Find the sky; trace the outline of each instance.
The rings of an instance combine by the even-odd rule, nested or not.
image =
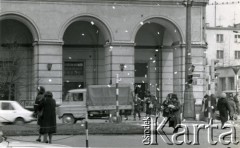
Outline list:
[[[209,0],[209,4],[211,5],[207,5],[206,12],[206,23],[209,23],[209,26],[214,26],[214,19],[215,5],[212,5],[215,1],[219,4],[217,5],[216,6],[216,25],[219,26],[223,26],[225,27],[230,25],[233,26],[234,20],[234,14],[235,16],[235,24],[236,24],[240,23],[240,0]],[[230,2],[231,4],[226,4],[222,4],[222,2],[227,3],[225,2]],[[232,4],[233,1],[236,4]]]

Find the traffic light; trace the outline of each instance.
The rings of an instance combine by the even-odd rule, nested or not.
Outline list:
[[[216,72],[217,69],[216,64],[220,61],[218,60],[211,60],[211,79],[213,80],[217,78],[219,74],[217,73]]]
[[[193,74],[195,67],[196,66],[192,65],[191,66],[188,70],[187,83],[188,85],[192,85],[193,81]]]

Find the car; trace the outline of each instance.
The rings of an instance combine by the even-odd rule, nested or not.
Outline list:
[[[9,123],[20,124],[27,123],[32,121],[36,121],[36,119],[33,114],[33,112],[28,110],[24,108],[16,101],[9,101],[1,100],[0,103],[0,122],[5,123]]]

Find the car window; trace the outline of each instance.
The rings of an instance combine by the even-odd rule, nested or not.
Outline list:
[[[83,101],[83,93],[71,93],[67,94],[67,95],[64,101],[71,101],[69,102],[76,101]]]
[[[14,109],[11,103],[6,102],[2,102],[1,106],[2,110],[14,110]]]
[[[83,101],[83,93],[73,93],[72,97],[73,95],[73,101]]]

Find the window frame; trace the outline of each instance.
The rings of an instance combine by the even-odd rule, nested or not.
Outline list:
[[[217,50],[216,53],[216,58],[219,59],[223,59],[224,55],[224,50]]]
[[[240,59],[240,51],[239,50],[235,50],[235,59]]]
[[[240,43],[240,34],[234,34],[234,43]]]
[[[222,34],[216,34],[216,42],[219,43],[223,43],[224,41],[224,35]]]

